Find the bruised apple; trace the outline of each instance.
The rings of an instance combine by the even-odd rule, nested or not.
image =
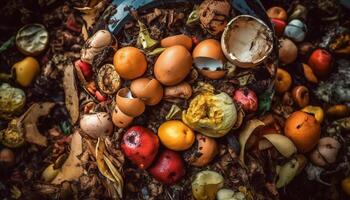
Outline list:
[[[123,137],[121,145],[122,150],[125,155],[129,159],[141,169],[145,169],[151,165],[158,151],[159,145],[159,140],[156,134],[155,134],[149,129],[145,128],[141,126],[133,126],[127,130]]]
[[[168,185],[172,185],[179,181],[185,174],[185,170],[183,161],[180,155],[177,153],[173,151],[169,150],[164,150],[160,155],[157,161],[155,161],[155,164],[149,168],[149,171],[154,178],[160,182]]]

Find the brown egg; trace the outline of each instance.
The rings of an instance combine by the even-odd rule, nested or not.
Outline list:
[[[201,75],[210,79],[219,79],[225,76],[227,71],[223,69],[223,63],[225,62],[225,58],[223,52],[222,52],[220,43],[216,40],[212,39],[208,39],[199,43],[195,48],[192,55],[193,57],[195,66],[199,69],[199,72]]]
[[[138,49],[134,47],[123,47],[116,52],[114,56],[113,63],[118,74],[124,79],[130,80],[142,76],[145,72],[147,68],[147,62],[144,54]]]
[[[140,78],[133,81],[132,82],[130,88],[131,92],[137,97],[144,101],[146,105],[154,105],[158,104],[161,100],[163,96],[163,88],[161,84],[155,79],[145,78]]]
[[[116,104],[112,114],[112,120],[114,125],[120,128],[125,128],[130,125],[134,118],[127,115],[120,111],[120,110]]]
[[[176,45],[165,49],[164,53],[163,51],[156,61],[154,68],[154,74],[157,80],[163,84],[168,86],[177,84],[184,80],[190,71],[192,66],[192,59],[191,55],[187,49],[183,46],[179,45]]]
[[[186,161],[190,164],[194,166],[201,167],[206,165],[214,159],[218,152],[218,146],[216,141],[212,138],[205,136],[201,134],[197,134],[196,137],[196,141],[192,148],[186,152],[185,152],[184,156]]]
[[[189,36],[182,34],[178,35],[170,36],[161,40],[161,46],[165,48],[177,45],[181,45],[185,47],[189,50],[192,48],[192,40]]]
[[[145,105],[143,101],[139,98],[134,98],[131,92],[128,88],[123,88],[119,90],[116,97],[116,104],[117,104],[119,109],[124,113],[129,116],[134,117],[141,115],[144,111],[145,109]]]

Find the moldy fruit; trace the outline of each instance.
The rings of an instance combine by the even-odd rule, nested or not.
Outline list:
[[[128,159],[129,159],[141,169],[145,169],[149,167],[152,163],[158,151],[159,145],[159,140],[157,136],[149,129],[145,128],[141,126],[133,126],[127,130],[123,137],[121,145],[121,149]]]
[[[283,93],[289,90],[292,84],[292,78],[289,73],[286,70],[279,68],[277,70],[275,85],[276,92]]]
[[[185,174],[185,169],[183,161],[180,155],[177,153],[173,151],[169,150],[165,150],[160,154],[158,159],[149,169],[150,174],[157,180],[162,183],[169,185],[172,185],[179,181]]]
[[[237,104],[241,106],[245,112],[253,112],[257,111],[258,107],[258,99],[254,91],[251,90],[246,88],[242,88],[237,90],[234,92],[233,98]]]

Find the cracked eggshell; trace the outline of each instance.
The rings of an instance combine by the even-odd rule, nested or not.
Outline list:
[[[244,68],[249,68],[254,67],[261,63],[269,56],[272,51],[273,47],[273,33],[271,29],[261,20],[251,16],[247,15],[240,15],[231,20],[226,27],[222,35],[221,39],[221,43],[222,49],[227,59],[237,66]]]
[[[116,97],[116,103],[118,107],[121,111],[122,112],[131,117],[136,117],[140,115],[144,112],[145,108],[145,104],[144,103],[140,98],[136,98],[132,95],[131,91],[127,88],[123,88],[119,90]]]
[[[116,104],[112,114],[112,121],[114,125],[120,128],[125,128],[131,124],[134,118],[129,116],[125,114],[119,109],[117,105]]]
[[[204,76],[210,79],[219,79],[225,76],[227,72],[224,68],[225,57],[222,51],[219,41],[212,39],[206,39],[198,44],[193,51],[192,55],[194,60],[193,61],[195,66],[199,69],[199,73]]]
[[[137,97],[144,101],[146,105],[150,105],[150,106],[158,104],[161,100],[163,96],[163,88],[161,84],[156,79],[146,78],[140,78],[133,81],[132,82],[130,88],[131,92]]]
[[[109,114],[105,112],[98,112],[100,113],[89,114],[85,114],[80,120],[80,127],[83,131],[85,133],[93,138],[96,138],[110,135],[112,133],[113,129],[113,124],[111,118]]]
[[[167,48],[162,52],[156,61],[154,67],[154,74],[157,80],[163,84],[168,86],[175,85],[179,83],[184,80],[189,73],[191,69],[192,65],[192,58],[190,53],[184,46],[180,45],[176,45]]]

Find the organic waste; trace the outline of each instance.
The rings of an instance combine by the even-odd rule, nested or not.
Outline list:
[[[13,0],[2,3],[0,12],[0,199],[91,199],[144,200],[235,200],[293,199],[298,200],[344,200],[350,197],[350,5],[344,0],[301,0],[243,1],[217,0],[189,1],[71,0],[67,1],[49,0]]]

